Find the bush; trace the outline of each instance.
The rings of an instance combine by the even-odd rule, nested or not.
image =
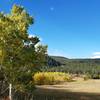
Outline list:
[[[69,81],[73,80],[72,79],[71,75],[61,72],[40,72],[36,73],[33,77],[34,83],[38,85],[51,85],[56,84],[62,82]]]
[[[89,73],[84,75],[83,76],[84,80],[93,79],[100,79],[100,74],[94,73]]]
[[[91,77],[93,79],[100,79],[100,74],[92,74]]]
[[[91,79],[91,75],[90,74],[87,74],[83,75],[84,82],[85,81]]]

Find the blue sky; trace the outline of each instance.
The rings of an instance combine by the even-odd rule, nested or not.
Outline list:
[[[42,43],[48,45],[48,53],[52,55],[56,55],[65,56],[69,58],[83,58],[96,57],[96,58],[100,57],[100,13],[100,0],[0,0],[0,11],[5,11],[3,12],[8,13],[10,10],[13,4],[17,4],[25,7],[25,8],[35,19],[35,24],[30,27],[29,32],[32,36],[32,34],[38,35],[41,39],[42,37]]]

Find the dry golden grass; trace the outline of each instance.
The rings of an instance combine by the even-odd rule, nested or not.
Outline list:
[[[54,85],[49,85],[37,86],[37,90],[34,92],[39,94],[37,95],[43,95],[41,96],[46,95],[48,96],[48,95],[56,97],[58,97],[58,99],[56,100],[100,100],[100,80],[94,80],[90,79],[86,81],[85,82],[83,78],[75,78],[75,81],[71,82],[65,82],[60,84]],[[59,98],[62,97],[61,99]]]
[[[38,85],[51,85],[56,84],[61,82],[65,82],[66,81],[67,82],[72,80],[72,78],[70,74],[68,74],[61,72],[37,72],[39,73],[35,73],[35,75],[33,77],[34,83]]]
[[[65,82],[60,84],[54,85],[46,85],[38,86],[36,87],[47,89],[54,89],[58,90],[56,89],[60,90],[64,90],[64,91],[68,90],[74,92],[81,92],[94,93],[100,93],[100,80],[92,80],[92,79],[85,81],[81,78],[78,78],[76,81],[72,82]]]

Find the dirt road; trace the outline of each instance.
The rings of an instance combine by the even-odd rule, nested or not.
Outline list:
[[[59,98],[57,99],[52,99],[55,100],[100,100],[100,80],[89,80],[85,81],[82,79],[77,79],[77,81],[71,82],[65,82],[58,85],[48,85],[36,86],[37,88],[35,91],[36,94],[43,96],[43,95],[46,96],[53,96],[55,98]]]

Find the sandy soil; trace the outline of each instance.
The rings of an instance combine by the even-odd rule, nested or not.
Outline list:
[[[52,95],[58,97],[59,97],[59,99],[57,100],[95,100],[100,100],[100,80],[89,80],[85,81],[81,78],[76,78],[75,81],[71,82],[66,82],[56,85],[48,85],[36,86],[37,88],[35,91],[35,93],[37,93],[41,95]],[[67,99],[63,99],[65,98],[67,97]],[[60,99],[60,96],[62,98]],[[58,99],[54,99],[55,100],[56,100]]]
[[[100,93],[100,80],[89,80],[85,81],[81,79],[80,80],[72,82],[66,82],[56,85],[47,85],[37,86],[38,88],[47,89],[63,90],[66,91],[66,90],[69,91],[67,90],[74,92],[80,92],[93,93]]]

